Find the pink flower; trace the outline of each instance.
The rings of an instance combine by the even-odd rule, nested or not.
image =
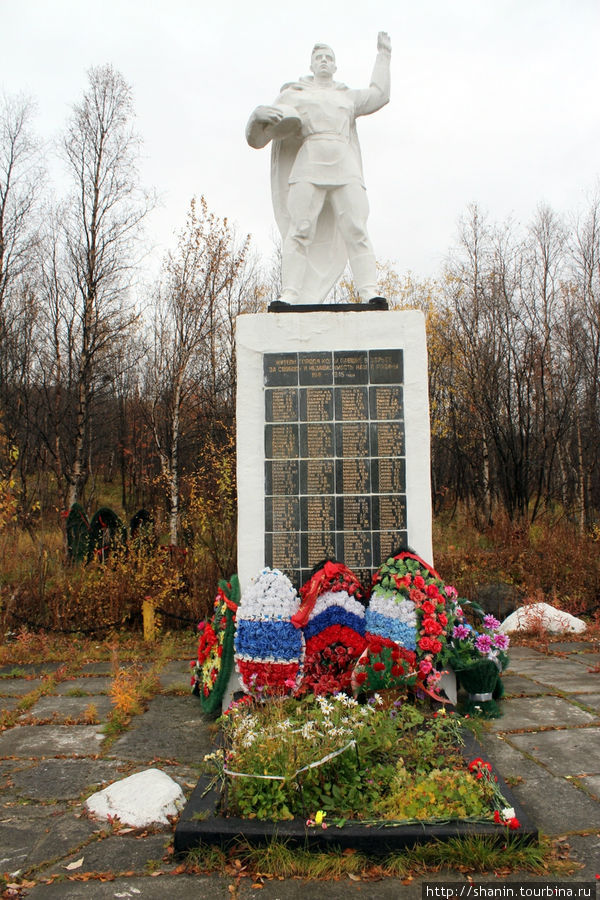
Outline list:
[[[504,634],[496,634],[493,639],[493,642],[496,648],[504,651],[508,648],[510,641],[509,637]]]
[[[484,627],[490,630],[495,630],[500,627],[500,621],[490,614],[487,614],[483,619],[483,623]]]
[[[461,640],[466,640],[469,636],[470,630],[464,625],[455,625],[452,632],[452,637]]]
[[[483,634],[477,637],[475,641],[475,646],[480,653],[485,654],[489,653],[492,648],[492,639],[489,635]]]

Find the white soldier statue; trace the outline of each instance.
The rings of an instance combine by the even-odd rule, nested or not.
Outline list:
[[[256,107],[246,129],[247,142],[254,148],[262,148],[272,141],[272,196],[275,215],[282,238],[282,292],[280,301],[287,304],[317,304],[323,301],[349,262],[357,291],[362,301],[368,301],[377,296],[375,255],[367,232],[368,204],[356,127],[356,118],[376,111],[389,102],[391,42],[385,31],[378,34],[378,50],[370,85],[367,89],[354,90],[332,79],[336,70],[334,53],[327,44],[315,44],[311,58],[312,75],[284,85],[273,105]]]

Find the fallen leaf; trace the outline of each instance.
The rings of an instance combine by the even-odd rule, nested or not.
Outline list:
[[[362,879],[358,876],[352,873],[348,873],[348,877],[353,881],[358,882],[362,881],[360,880]]]
[[[63,867],[67,870],[70,871],[80,868],[83,864],[84,860],[84,857],[82,857],[75,861],[70,863]]]
[[[256,882],[251,885],[252,889],[261,889],[264,887],[263,884]]]

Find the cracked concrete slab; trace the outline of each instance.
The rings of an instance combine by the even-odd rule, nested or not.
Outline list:
[[[105,695],[89,695],[82,697],[73,697],[50,695],[46,695],[39,700],[28,710],[21,715],[25,717],[32,717],[40,719],[53,719],[58,722],[67,719],[82,719],[95,710],[95,718],[101,721],[105,721],[113,707],[109,697]]]
[[[170,662],[163,668],[159,674],[162,690],[164,692],[179,690],[190,693],[190,670],[189,660],[176,660]]]
[[[13,727],[0,735],[0,757],[19,757],[24,758],[62,756],[96,756],[101,750],[103,736],[99,730],[99,726],[79,725],[25,725]]]
[[[86,694],[105,694],[109,691],[112,679],[104,676],[88,676],[90,677],[68,679],[57,684],[53,692],[59,695],[73,695],[80,692]]]
[[[534,660],[526,659],[518,663],[517,667],[510,669],[511,674],[523,675],[542,684],[568,693],[592,691],[600,685],[600,674],[590,674],[584,666],[571,660],[560,660],[545,658],[541,660]]]
[[[161,862],[168,846],[172,841],[172,836],[163,833],[141,837],[132,834],[111,836],[91,843],[69,856],[62,859],[59,864],[54,864],[45,871],[45,875],[64,872],[66,865],[83,857],[83,865],[76,870],[79,875],[90,872],[103,873],[111,873],[117,876],[133,872],[143,874],[150,864],[154,868],[161,868]],[[162,865],[166,868],[173,868],[173,857]]]
[[[548,693],[549,689],[542,685],[540,685],[524,676],[513,674],[505,674],[502,679],[504,684],[506,697],[522,695],[533,696]]]
[[[185,763],[198,763],[204,754],[212,751],[212,738],[209,733],[208,726],[211,720],[202,713],[199,701],[191,696],[181,697],[170,695],[158,695],[151,702],[147,711],[135,719],[131,728],[113,744],[107,754],[111,757],[139,760],[151,760],[155,757],[162,759],[172,759]]]
[[[117,761],[80,759],[41,760],[32,766],[15,771],[12,776],[13,787],[10,792],[18,797],[23,797],[42,801],[78,799],[84,792],[96,790],[121,777]]]
[[[41,679],[13,679],[5,678],[0,680],[0,695],[5,696],[21,697],[40,687],[42,683]]]
[[[25,871],[34,866],[60,858],[73,851],[100,829],[97,823],[93,823],[86,818],[77,818],[70,812],[61,812],[57,814],[52,807],[45,807],[43,816],[32,816],[27,807],[20,807],[18,816],[8,823],[0,820],[0,871],[7,871],[13,873],[18,870]]]
[[[524,698],[514,698],[503,702],[503,716],[490,721],[490,730],[498,732],[512,731],[524,729],[538,729],[543,727],[579,725],[596,721],[598,717],[581,709],[567,700],[559,697],[549,696],[532,696]]]
[[[587,706],[596,711],[600,712],[600,692],[593,693],[573,694],[572,699]]]
[[[573,776],[585,774],[600,774],[600,727],[590,727],[588,728],[574,728],[557,731],[538,732],[527,734],[511,734],[510,741],[518,748],[540,760],[555,774],[566,776]],[[596,821],[600,821],[600,807]]]

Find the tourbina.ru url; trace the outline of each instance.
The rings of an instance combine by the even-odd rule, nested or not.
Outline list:
[[[428,882],[422,883],[422,900],[433,900],[441,898],[445,900],[474,900],[478,898],[496,898],[500,900],[543,900],[547,898],[565,898],[565,900],[596,900],[597,883],[593,882],[549,882],[511,882],[507,883],[489,882],[472,883]]]

